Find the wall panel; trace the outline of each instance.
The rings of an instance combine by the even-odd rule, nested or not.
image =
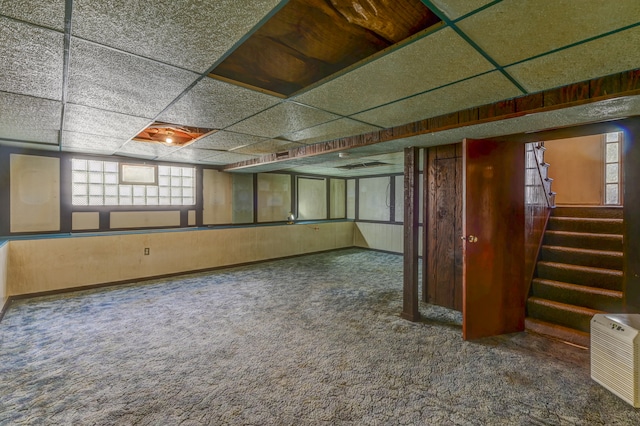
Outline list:
[[[66,289],[90,285],[146,278],[218,267],[353,246],[353,222],[332,222],[315,225],[302,224],[179,231],[136,233],[117,235],[81,236],[11,241],[8,266],[9,295],[19,295]],[[145,248],[149,248],[149,255],[145,255]],[[0,247],[0,263],[2,254]]]
[[[60,162],[59,158],[14,154],[10,154],[10,232],[47,232],[60,230]]]

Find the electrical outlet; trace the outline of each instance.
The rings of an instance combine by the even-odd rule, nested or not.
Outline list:
[[[150,254],[150,250],[149,248],[145,248],[144,251],[144,255],[148,255]]]

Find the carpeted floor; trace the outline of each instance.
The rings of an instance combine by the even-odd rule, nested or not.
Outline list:
[[[14,302],[0,325],[0,424],[149,425],[419,425],[564,425],[640,425],[640,413],[589,379],[589,352],[536,336],[522,333],[470,342],[461,341],[461,314],[433,306],[421,306],[425,321],[415,324],[400,319],[402,278],[401,256],[351,249],[175,278]]]

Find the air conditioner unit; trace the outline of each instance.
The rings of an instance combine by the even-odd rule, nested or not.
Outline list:
[[[595,314],[591,321],[591,378],[636,408],[640,408],[640,314]]]

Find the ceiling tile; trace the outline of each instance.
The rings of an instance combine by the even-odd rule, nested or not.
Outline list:
[[[223,151],[234,149],[250,145],[267,140],[268,139],[259,137],[225,131],[219,131],[196,141],[191,146],[196,148],[213,149]]]
[[[255,155],[250,155],[234,152],[220,152],[211,156],[206,158],[207,161],[213,161],[217,163],[226,164],[236,163],[238,162],[245,161],[253,159],[258,157]]]
[[[432,0],[432,3],[440,10],[446,14],[449,18],[454,20],[490,3],[495,0]]]
[[[289,150],[290,149],[299,147],[304,145],[297,143],[275,139],[267,140],[233,150],[233,152],[246,154],[259,155],[270,154]]]
[[[55,130],[38,129],[11,127],[2,127],[0,130],[0,139],[29,142],[40,143],[50,145],[56,145],[57,147],[59,136],[59,132]]]
[[[124,139],[123,142],[135,136],[144,128],[150,124],[150,119],[144,118],[136,117],[74,104],[67,104],[65,111],[65,130],[96,135],[109,136]]]
[[[39,98],[3,92],[0,92],[0,129],[13,128],[42,129],[56,130],[60,128],[62,106],[61,102]]]
[[[175,124],[190,126],[221,129],[231,125],[272,106],[282,101],[282,99],[206,77],[167,110],[161,114],[158,120]]]
[[[63,139],[62,148],[64,151],[83,152],[87,152],[108,155],[110,155],[117,151],[126,141],[120,138],[115,138],[76,132],[64,131],[63,134]]]
[[[171,147],[156,143],[129,141],[116,152],[115,155],[121,155],[142,158],[151,159],[168,155],[180,147]]]
[[[72,38],[69,85],[69,102],[135,116],[153,118],[190,85],[198,76],[193,73],[80,40]]]
[[[64,31],[65,9],[65,2],[61,0],[46,1],[38,0],[0,0],[0,13],[3,15],[61,31]]]
[[[339,118],[337,115],[329,113],[313,108],[289,102],[284,102],[230,127],[229,130],[241,133],[245,133],[257,136],[272,138],[285,134],[298,131]]]
[[[519,81],[529,92],[535,92],[568,84],[637,68],[640,63],[640,49],[630,47],[640,45],[640,26],[551,54],[547,55],[509,67],[507,71]]]
[[[297,101],[340,114],[349,115],[463,79],[492,70],[491,64],[451,29],[444,28],[357,69],[345,75],[341,76],[297,97]]]
[[[28,24],[20,23],[0,16],[0,81],[0,91],[4,91],[57,100],[61,100],[62,90],[63,62],[63,34],[55,31],[38,28]]]
[[[226,52],[239,41],[275,7],[279,4],[280,0],[247,1],[239,2],[235,0],[219,0],[214,3],[197,0],[158,0],[150,2],[119,0],[106,1],[100,0],[74,1],[73,26],[74,35],[119,49],[202,73],[215,63]]]
[[[190,145],[181,149],[160,158],[159,157],[159,161],[170,161],[185,162],[201,164],[210,164],[211,162],[204,159],[211,157],[217,152],[207,149],[202,149],[194,148],[193,145]]]
[[[614,3],[598,0],[528,0],[526,1],[503,1],[458,23],[459,27],[493,58],[502,65],[506,65],[584,40],[640,21],[640,2],[636,0],[619,0]]]
[[[53,151],[55,152],[60,150],[57,144],[34,143],[20,142],[8,140],[4,140],[0,139],[0,146],[15,147],[21,149],[27,149],[49,151]]]
[[[385,127],[391,127],[461,110],[518,96],[522,92],[499,72],[495,71],[490,73],[448,86],[362,113],[353,116],[357,119]]]
[[[284,139],[302,143],[308,144],[361,134],[379,130],[381,128],[347,118],[343,118],[309,128],[283,136]]]

